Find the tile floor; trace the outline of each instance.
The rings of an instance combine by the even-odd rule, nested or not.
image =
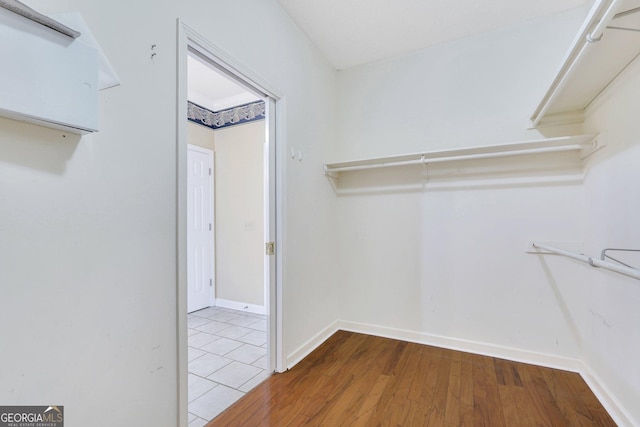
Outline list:
[[[266,316],[217,307],[212,307],[188,314],[188,372],[189,427],[202,427],[208,422],[262,381],[268,377],[266,362]]]

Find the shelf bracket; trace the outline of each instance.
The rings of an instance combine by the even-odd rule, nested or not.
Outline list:
[[[580,153],[580,159],[584,159],[590,156],[601,149],[607,146],[606,137],[604,134],[599,134],[590,141]]]

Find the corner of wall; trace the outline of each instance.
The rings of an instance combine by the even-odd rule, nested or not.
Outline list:
[[[640,420],[634,420],[632,416],[628,413],[622,404],[614,396],[600,379],[590,368],[586,363],[581,362],[579,373],[584,380],[618,426],[625,427],[640,426]]]
[[[336,320],[303,344],[286,357],[286,369],[290,369],[301,361],[330,337],[339,330],[339,321]]]

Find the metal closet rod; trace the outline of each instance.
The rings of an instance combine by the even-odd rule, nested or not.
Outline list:
[[[605,29],[612,29],[632,31],[640,31],[636,29],[613,26],[608,26],[608,24],[615,19],[640,12],[640,7],[633,8],[619,13],[616,13],[619,3],[623,2],[620,0],[614,0],[603,17],[591,33],[587,35],[586,40],[591,43],[599,41],[602,37],[603,33]]]
[[[602,17],[596,24],[593,30],[585,35],[582,43],[574,46],[568,56],[553,84],[545,96],[546,100],[540,109],[532,120],[533,127],[537,127],[540,123],[553,103],[572,76],[576,71],[578,65],[595,43],[601,40],[603,33],[607,26],[614,18],[622,0],[612,0]],[[594,24],[598,15],[597,11],[607,0],[601,0],[594,5],[588,17],[589,23],[587,27]]]
[[[603,16],[598,23],[594,28],[592,32],[586,36],[587,42],[592,43],[601,40],[604,31],[609,23],[613,20],[616,15],[617,10],[619,6],[622,2],[621,0],[613,0],[609,7]]]
[[[584,262],[593,267],[602,268],[640,280],[640,270],[623,266],[581,254],[575,253],[551,246],[538,243],[533,243],[533,247],[537,248],[561,255]]]
[[[376,163],[341,167],[325,167],[325,173],[351,171],[400,166],[413,165],[424,165],[434,163],[468,160],[506,157],[529,154],[569,151],[574,151],[584,149],[586,145],[580,144],[571,144],[571,145],[548,147],[542,147],[499,152],[462,155],[454,155],[443,157],[427,157],[427,155],[422,155],[420,159]]]

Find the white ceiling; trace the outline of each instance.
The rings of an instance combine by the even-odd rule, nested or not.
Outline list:
[[[530,19],[580,6],[591,0],[277,0],[297,24],[317,46],[336,69],[343,69],[413,51],[440,43],[519,23]]]
[[[259,100],[260,98],[235,82],[228,77],[216,70],[199,58],[189,54],[187,63],[188,71],[188,100],[213,111],[218,111]]]

